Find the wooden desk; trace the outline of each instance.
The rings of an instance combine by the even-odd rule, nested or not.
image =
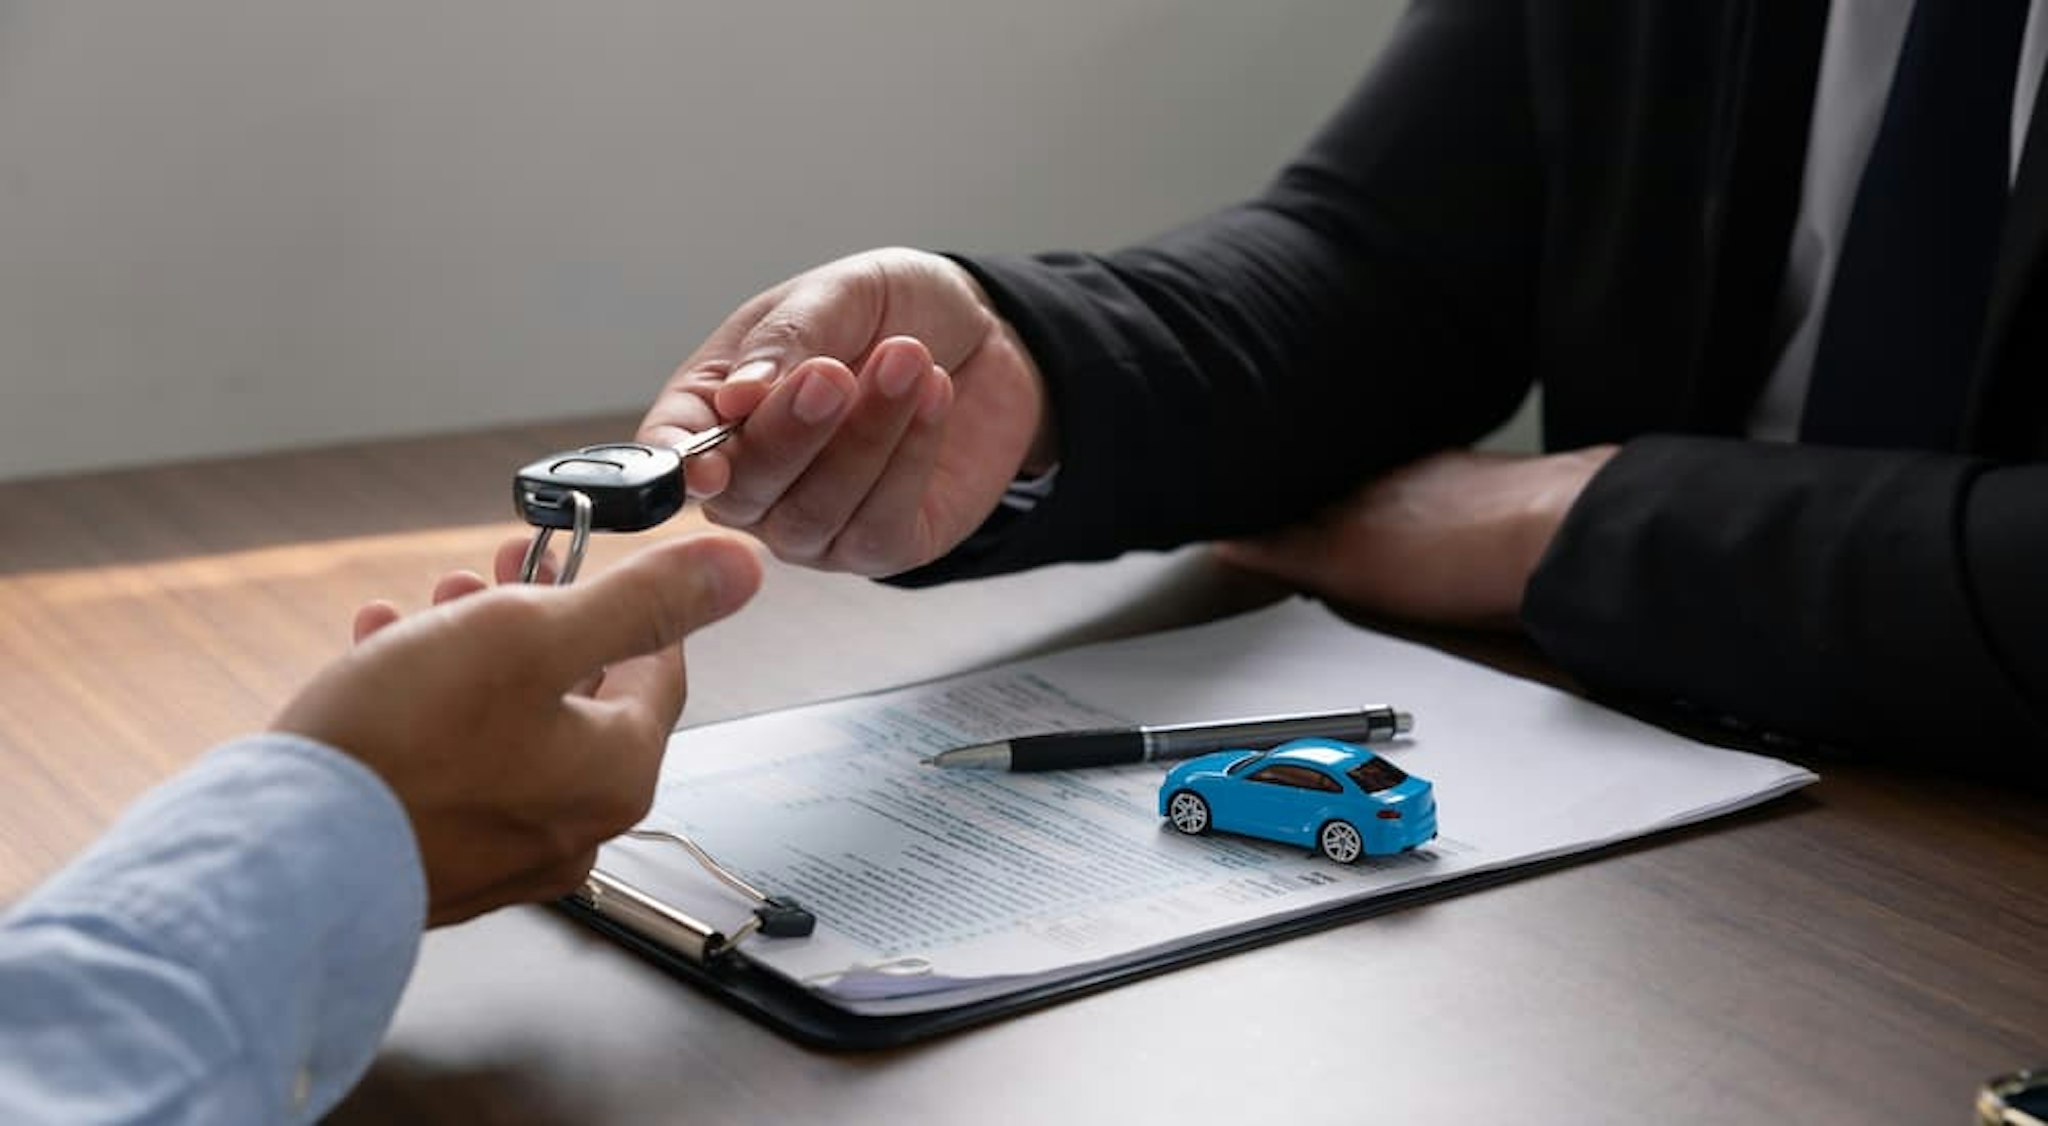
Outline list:
[[[1951,782],[1831,768],[1818,787],[1772,806],[1543,875],[1192,968],[914,1049],[867,1057],[828,1057],[782,1041],[544,910],[524,908],[431,936],[383,1057],[336,1122],[1013,1124],[1067,1122],[1963,1123],[1977,1081],[2048,1057],[2048,801]],[[418,606],[433,575],[486,561],[511,524],[507,474],[535,451],[624,433],[626,420],[608,420],[0,487],[0,900],[13,899],[91,839],[129,799],[216,741],[260,725],[303,678],[342,647],[353,606],[380,594]],[[1275,596],[1186,553],[905,594],[853,579],[775,568],[755,607],[691,641],[691,722],[956,671],[1088,639],[1139,632]]]

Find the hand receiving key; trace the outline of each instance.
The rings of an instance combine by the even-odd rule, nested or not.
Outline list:
[[[738,421],[707,429],[672,449],[634,443],[605,443],[557,453],[524,466],[515,476],[514,499],[522,518],[539,529],[521,567],[521,581],[534,582],[554,530],[571,529],[571,545],[556,585],[567,585],[577,575],[591,531],[632,532],[658,526],[680,511],[686,500],[682,470],[686,460],[720,445],[741,427]]]

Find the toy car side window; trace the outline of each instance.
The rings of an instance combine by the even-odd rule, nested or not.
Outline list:
[[[1268,766],[1250,775],[1249,781],[1277,784],[1303,789],[1340,792],[1341,788],[1334,780],[1313,769],[1297,765],[1281,763]]]

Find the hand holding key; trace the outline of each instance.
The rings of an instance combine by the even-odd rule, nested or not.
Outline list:
[[[784,561],[871,576],[895,574],[941,556],[982,525],[1021,466],[1040,472],[1058,457],[1038,368],[1015,332],[964,267],[938,255],[897,247],[863,253],[809,270],[754,297],[735,311],[675,373],[642,422],[640,438],[658,445],[726,419],[747,419],[744,439],[690,466],[690,484],[712,522],[749,531]]]
[[[735,422],[707,429],[674,448],[631,443],[599,444],[553,454],[527,465],[515,474],[514,499],[522,518],[539,529],[521,566],[521,582],[534,582],[554,530],[571,529],[571,547],[556,584],[570,584],[579,569],[591,531],[634,532],[660,525],[681,510],[686,500],[682,466],[690,458],[716,447],[737,432],[741,423]]]

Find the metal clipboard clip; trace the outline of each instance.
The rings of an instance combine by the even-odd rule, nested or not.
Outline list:
[[[744,939],[757,932],[772,937],[806,937],[815,930],[816,917],[789,897],[768,895],[725,867],[689,837],[663,830],[630,830],[625,837],[671,844],[684,849],[705,871],[748,900],[753,911],[749,918],[729,935],[616,876],[601,870],[593,870],[571,898],[586,908],[636,934],[705,965],[730,955]]]

